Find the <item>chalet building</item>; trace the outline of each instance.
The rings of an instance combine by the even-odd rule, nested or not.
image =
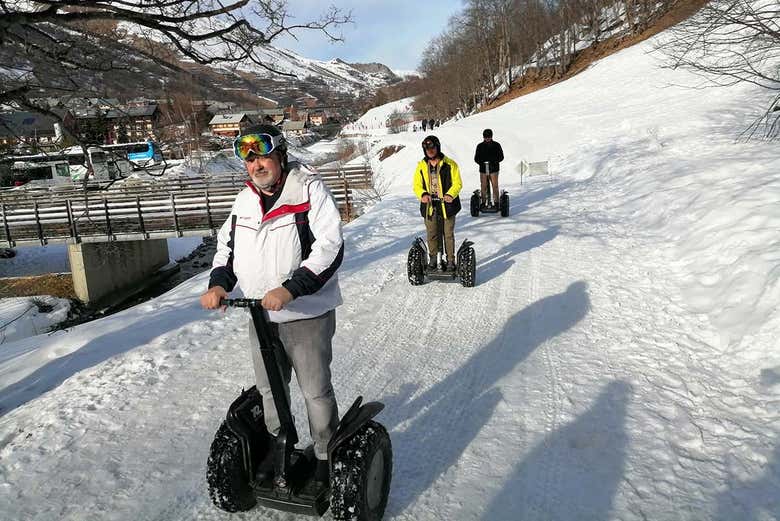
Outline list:
[[[282,126],[283,133],[288,136],[296,136],[303,135],[306,130],[305,126],[304,121],[285,121]]]
[[[0,148],[7,148],[19,146],[32,149],[52,149],[62,142],[63,137],[66,132],[73,132],[75,125],[75,120],[72,112],[59,108],[52,108],[51,111],[63,121],[61,122],[54,116],[41,114],[36,112],[18,111],[0,112]]]
[[[309,121],[312,126],[321,126],[327,122],[327,118],[326,113],[322,111],[317,111],[319,112],[314,112],[309,115]]]
[[[225,102],[210,100],[206,100],[205,102],[207,106],[206,111],[213,116],[215,115],[228,113],[232,112],[236,112],[236,104],[231,102]]]
[[[263,123],[264,122],[269,122],[275,125],[280,125],[284,120],[284,109],[276,108],[274,109],[261,109]]]
[[[108,130],[107,143],[134,142],[150,139],[156,139],[156,132],[159,126],[161,112],[157,103],[148,105],[132,106],[115,108],[107,112],[104,117],[106,121]]]
[[[244,110],[243,112],[249,116],[253,121],[257,123],[279,125],[285,120],[285,113],[284,109],[256,109],[254,110]]]
[[[242,113],[221,114],[215,115],[208,124],[211,131],[212,135],[226,137],[235,137],[242,133],[244,129],[253,124],[253,121],[248,114],[241,112]]]

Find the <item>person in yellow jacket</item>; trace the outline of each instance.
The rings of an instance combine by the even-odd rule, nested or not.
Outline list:
[[[442,153],[440,141],[436,136],[430,135],[423,140],[422,145],[424,157],[417,165],[413,180],[413,190],[420,201],[420,210],[425,222],[430,259],[428,265],[429,269],[436,269],[439,247],[437,223],[434,213],[433,200],[438,198],[441,202],[440,210],[444,218],[444,227],[443,231],[447,261],[442,259],[441,270],[455,271],[455,260],[454,251],[455,241],[454,236],[455,216],[461,208],[459,193],[462,187],[462,183],[457,163]]]

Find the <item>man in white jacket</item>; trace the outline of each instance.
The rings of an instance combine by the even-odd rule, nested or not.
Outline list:
[[[338,423],[338,411],[331,380],[330,364],[332,355],[331,339],[335,331],[335,309],[342,301],[336,271],[342,262],[343,246],[340,214],[332,196],[320,177],[299,164],[288,161],[285,141],[280,131],[272,125],[259,125],[248,129],[236,139],[234,146],[236,156],[243,160],[249,176],[247,187],[237,195],[230,216],[220,229],[208,290],[199,300],[206,309],[220,309],[220,303],[238,283],[245,297],[260,299],[285,348],[287,359],[279,362],[289,402],[289,382],[293,368],[305,400],[314,448],[318,463],[315,478],[322,483],[328,480],[327,445]],[[263,397],[266,426],[272,435],[278,434],[280,425],[254,329],[250,323],[250,345],[258,390]]]

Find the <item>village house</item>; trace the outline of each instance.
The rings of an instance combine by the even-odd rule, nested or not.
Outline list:
[[[237,137],[247,127],[251,125],[253,121],[247,113],[242,113],[219,114],[214,116],[209,123],[209,127],[213,135],[225,137]]]
[[[159,123],[161,112],[157,104],[121,107],[110,110],[104,115],[108,129],[107,143],[134,142],[150,139],[156,139],[156,133]]]
[[[299,136],[304,134],[306,130],[304,123],[304,121],[284,121],[282,128],[283,132],[288,136]]]
[[[318,111],[310,113],[309,118],[310,124],[313,126],[320,126],[326,123],[327,119],[325,111]]]
[[[20,146],[31,149],[54,149],[56,145],[61,143],[65,133],[74,131],[75,125],[75,119],[70,111],[59,108],[49,109],[58,117],[27,111],[16,111],[0,112],[0,148],[10,148]],[[56,118],[60,117],[61,122]]]
[[[285,119],[285,113],[284,109],[275,108],[273,109],[262,109],[248,110],[242,111],[246,114],[254,121],[258,123],[263,123],[276,125],[280,125]]]

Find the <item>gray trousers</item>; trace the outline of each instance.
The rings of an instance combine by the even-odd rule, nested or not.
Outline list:
[[[271,325],[277,328],[280,339],[284,346],[287,356],[278,361],[288,401],[290,401],[289,384],[293,368],[306,405],[311,435],[314,444],[315,456],[322,460],[327,459],[327,445],[338,424],[338,409],[331,381],[330,365],[332,358],[332,347],[331,340],[335,332],[335,311],[332,310],[318,317]],[[270,433],[277,435],[280,428],[280,420],[272,396],[254,326],[250,319],[249,329],[250,345],[257,387],[262,396],[266,426]]]

